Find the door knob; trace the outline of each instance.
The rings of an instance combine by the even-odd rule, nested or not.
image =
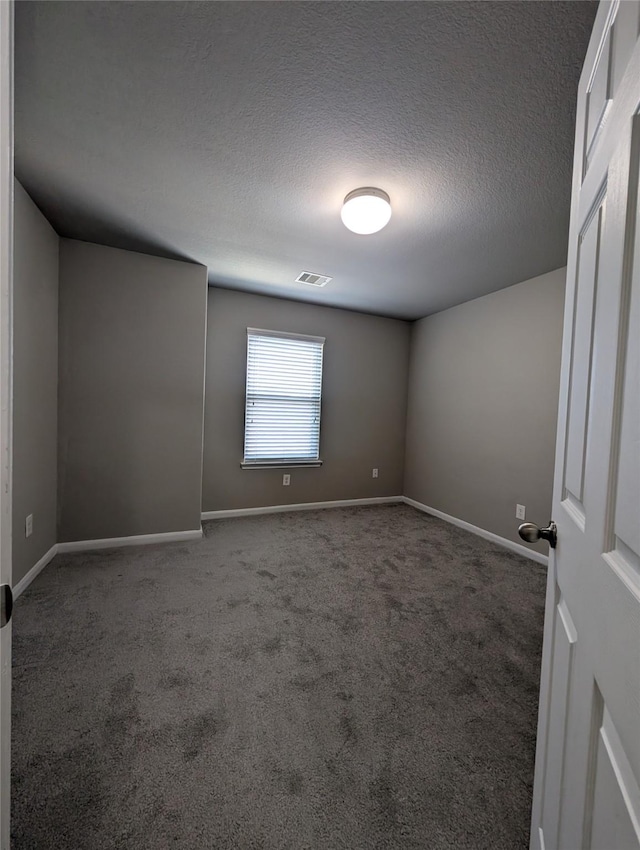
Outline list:
[[[532,543],[536,542],[541,539],[547,540],[551,548],[556,548],[557,538],[557,527],[554,521],[550,521],[549,525],[544,528],[540,528],[532,522],[524,523],[520,525],[518,531],[521,538],[527,542]]]
[[[13,596],[11,588],[7,583],[0,586],[0,628],[3,628],[10,621],[13,607]]]

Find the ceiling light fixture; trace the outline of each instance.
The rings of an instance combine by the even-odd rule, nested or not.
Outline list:
[[[384,228],[391,218],[391,210],[390,199],[387,193],[380,189],[368,187],[354,190],[345,197],[341,213],[341,217],[344,224],[351,231],[358,234],[372,234]]]

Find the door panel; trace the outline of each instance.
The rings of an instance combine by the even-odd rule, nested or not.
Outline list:
[[[584,489],[585,462],[586,458],[585,450],[588,438],[590,393],[592,365],[592,337],[594,324],[601,236],[605,212],[606,197],[603,193],[590,213],[581,234],[577,260],[578,272],[578,283],[574,308],[570,387],[568,405],[568,423],[566,435],[564,497],[568,504],[564,507],[583,530],[585,522]]]
[[[628,238],[630,263],[625,270],[620,337],[621,356],[620,363],[620,378],[614,404],[615,423],[614,442],[615,449],[611,473],[614,502],[608,520],[608,538],[612,557],[619,562],[640,595],[640,521],[638,510],[640,503],[640,453],[637,449],[640,444],[640,329],[640,210],[638,202],[638,178],[640,166],[640,118],[635,116],[633,122],[632,157],[628,226],[631,231]]]
[[[572,676],[572,670],[577,633],[564,599],[560,598],[555,610],[555,627],[556,637],[554,642],[551,678],[550,707],[550,718],[545,745],[549,767],[546,778],[548,792],[544,798],[541,829],[545,836],[554,836],[557,842],[559,827],[563,764],[563,760],[550,757],[553,753],[565,751],[565,731],[564,719],[566,715]],[[556,586],[556,595],[560,597],[560,591]]]
[[[612,80],[611,87],[614,98],[628,64],[634,47],[640,33],[640,8],[635,2],[621,2],[613,19],[612,27],[613,39],[613,55],[611,71]]]
[[[595,64],[587,92],[586,129],[586,140],[587,156],[585,172],[587,170],[608,110],[611,104],[611,76],[610,72],[611,64],[611,33],[609,29],[603,40],[600,52]]]
[[[593,796],[590,829],[586,845],[590,848],[612,847],[631,848],[640,846],[640,789],[610,715],[605,707],[602,723],[599,729],[594,777]]]

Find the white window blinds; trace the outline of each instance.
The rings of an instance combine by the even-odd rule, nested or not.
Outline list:
[[[312,462],[319,461],[319,444],[323,353],[324,338],[289,335],[248,328],[244,459],[244,464]]]

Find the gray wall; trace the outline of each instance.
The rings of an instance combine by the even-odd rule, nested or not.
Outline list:
[[[20,185],[16,180],[14,215],[14,324],[13,491],[13,579],[14,586],[56,542],[57,466],[58,258],[59,240],[57,235]],[[28,514],[33,514],[33,534],[25,538],[25,519]]]
[[[560,269],[415,322],[412,334],[404,494],[420,502],[518,543],[515,503],[525,504],[528,520],[544,525],[550,518],[558,396],[565,276],[565,269]]]
[[[209,292],[205,416],[205,441],[203,487],[203,511],[402,494],[407,382],[410,328],[409,323],[336,309],[213,288]],[[320,454],[324,465],[320,468],[291,469],[291,486],[282,487],[282,469],[242,470],[246,352],[246,327],[325,336]],[[379,468],[379,479],[372,479],[372,467]]]
[[[200,524],[201,494],[204,358],[206,315],[206,267],[70,240],[60,242],[59,471],[59,541],[67,541],[197,529]]]

